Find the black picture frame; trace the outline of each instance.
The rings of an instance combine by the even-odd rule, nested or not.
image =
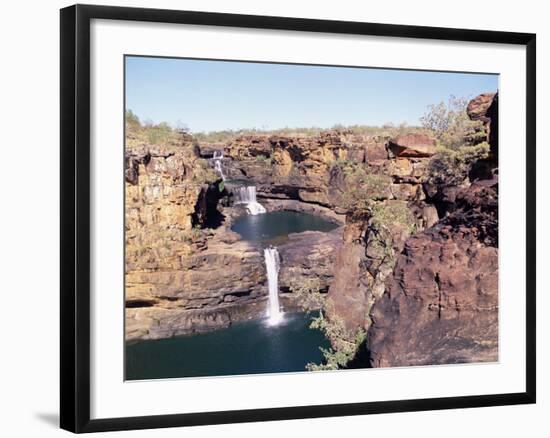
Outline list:
[[[61,235],[60,308],[61,314],[60,427],[76,433],[261,421],[413,411],[418,411],[536,403],[535,279],[536,275],[535,187],[536,131],[536,34],[352,22],[185,11],[82,5],[74,5],[61,10],[60,30],[61,146]],[[92,19],[120,20],[298,31],[446,40],[451,41],[501,43],[526,46],[526,143],[527,147],[526,240],[526,376],[526,391],[515,393],[358,403],[194,413],[117,418],[90,419],[90,132],[90,23]]]

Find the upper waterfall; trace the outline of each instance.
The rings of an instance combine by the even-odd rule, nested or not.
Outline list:
[[[235,189],[237,204],[245,204],[248,211],[251,215],[254,215],[266,213],[266,208],[256,201],[256,186],[243,186]]]
[[[220,151],[214,151],[213,157],[214,167],[215,169],[219,174],[223,181],[227,180],[226,179],[223,170],[222,160],[223,158],[223,153]]]

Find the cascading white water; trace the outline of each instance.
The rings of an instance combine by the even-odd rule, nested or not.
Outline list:
[[[278,291],[278,277],[280,266],[280,257],[277,248],[273,247],[264,248],[264,255],[267,273],[269,297],[267,313],[269,325],[277,325],[282,321],[283,315],[280,309]]]
[[[256,186],[245,186],[236,188],[236,196],[238,204],[245,204],[249,214],[254,215],[266,213],[266,209],[261,204],[257,202],[256,197]]]
[[[224,182],[226,179],[224,174],[223,171],[222,161],[223,157],[223,153],[219,151],[214,151],[213,158],[215,171],[216,170]]]

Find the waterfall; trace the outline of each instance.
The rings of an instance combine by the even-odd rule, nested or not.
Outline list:
[[[215,171],[216,170],[224,182],[226,179],[224,174],[223,171],[222,161],[223,157],[223,153],[219,151],[214,151],[213,158]]]
[[[278,285],[278,277],[280,266],[280,260],[277,248],[273,247],[264,248],[264,255],[267,273],[269,297],[267,313],[269,325],[278,325],[282,320],[283,316],[279,306]]]
[[[254,215],[266,213],[266,209],[256,200],[256,186],[245,186],[243,187],[239,187],[235,189],[235,193],[237,201],[237,204],[245,204],[249,214]]]

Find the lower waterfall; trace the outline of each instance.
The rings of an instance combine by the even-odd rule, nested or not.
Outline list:
[[[269,325],[277,325],[282,321],[283,315],[280,309],[278,290],[278,277],[280,266],[280,257],[277,248],[273,247],[264,248],[264,255],[267,273],[269,296],[267,314]]]
[[[247,210],[249,214],[254,215],[266,213],[266,209],[261,204],[257,202],[256,197],[256,186],[244,186],[242,187],[238,187],[235,191],[237,202],[237,204],[245,204]]]

